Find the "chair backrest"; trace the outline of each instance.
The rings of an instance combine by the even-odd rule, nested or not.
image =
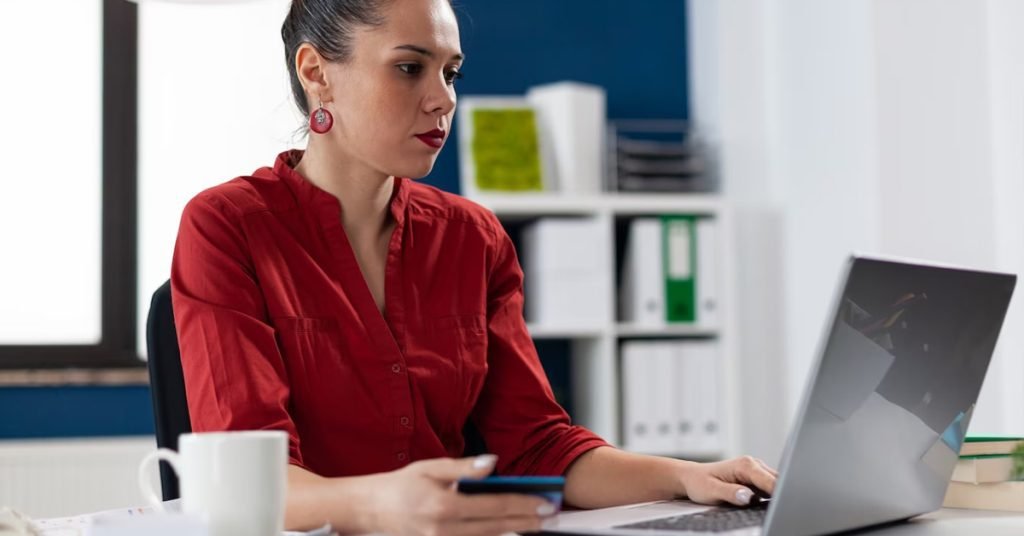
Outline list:
[[[179,434],[191,432],[191,424],[187,402],[171,299],[170,280],[154,291],[147,320],[146,334],[147,340],[148,366],[153,405],[157,443],[158,447],[177,450]],[[179,498],[178,479],[166,462],[160,462],[161,487],[164,501]]]

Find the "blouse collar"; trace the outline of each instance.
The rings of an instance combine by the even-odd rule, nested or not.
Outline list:
[[[279,154],[273,167],[274,174],[283,179],[290,187],[294,193],[300,205],[308,204],[320,207],[328,207],[332,209],[340,209],[340,204],[335,196],[320,188],[295,171],[295,167],[302,158],[304,151],[299,149],[292,149]],[[399,225],[403,223],[409,196],[410,187],[406,183],[409,179],[395,176],[392,195],[389,201],[389,206],[392,216]]]

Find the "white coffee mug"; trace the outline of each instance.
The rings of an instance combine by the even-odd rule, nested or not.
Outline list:
[[[164,448],[151,452],[139,465],[139,485],[142,493],[156,508],[163,509],[163,503],[154,491],[150,476],[149,465],[156,460],[163,460],[169,463],[178,476],[183,512],[206,519],[211,536],[279,536],[283,530],[286,483],[288,437],[284,431],[236,431],[226,432],[182,434],[179,439],[179,453]]]

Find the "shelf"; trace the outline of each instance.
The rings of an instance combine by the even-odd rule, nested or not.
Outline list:
[[[669,448],[659,454],[699,461],[710,461],[735,454],[735,402],[732,379],[735,375],[732,334],[736,331],[727,312],[732,310],[724,301],[731,278],[726,258],[732,206],[720,193],[650,193],[608,192],[588,194],[569,194],[556,192],[500,193],[489,194],[476,192],[469,199],[494,212],[518,247],[529,223],[542,218],[573,218],[590,220],[602,230],[592,238],[594,245],[607,250],[603,264],[612,276],[611,281],[593,285],[593,298],[604,302],[615,312],[618,295],[617,283],[626,237],[632,219],[668,215],[685,215],[714,219],[720,231],[714,236],[720,256],[718,290],[723,300],[719,322],[710,326],[687,324],[641,324],[598,317],[588,320],[576,316],[553,318],[544,322],[526,322],[531,339],[546,350],[550,340],[555,342],[551,349],[568,353],[573,419],[615,444],[624,441],[624,389],[622,343],[633,340],[712,341],[718,344],[719,368],[716,387],[720,396],[719,419],[722,426],[720,451],[695,448]],[[530,263],[526,249],[517,252],[521,263]]]
[[[491,195],[474,198],[474,201],[491,210],[500,216],[538,216],[579,215],[593,215],[600,211],[594,198],[572,197],[559,195],[531,193],[533,194],[517,194]]]
[[[639,215],[654,214],[670,214],[674,213],[715,215],[723,209],[723,203],[721,198],[718,194],[656,193],[619,193],[603,196],[610,209],[617,214],[635,214]]]
[[[582,339],[597,338],[606,334],[609,330],[597,327],[553,326],[545,326],[534,324],[528,324],[527,327],[531,336],[535,339]]]
[[[683,324],[660,326],[656,326],[638,325],[630,323],[620,323],[616,325],[616,334],[621,337],[715,337],[719,335],[718,330],[705,328],[698,326]]]
[[[530,334],[534,339],[576,339],[597,338],[609,333],[622,337],[654,338],[659,337],[678,337],[711,338],[720,336],[719,330],[687,325],[647,326],[621,323],[609,328],[581,326],[546,326],[528,323],[527,327]]]
[[[592,195],[571,195],[552,193],[524,193],[518,194],[484,195],[474,198],[476,202],[490,209],[500,216],[536,217],[547,216],[584,216],[602,213],[645,215],[650,214],[676,213],[716,215],[722,208],[722,202],[719,196],[714,194],[654,193],[607,193]]]

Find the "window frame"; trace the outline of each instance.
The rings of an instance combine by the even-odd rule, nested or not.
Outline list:
[[[138,9],[137,4],[123,0],[102,0],[102,120],[101,285],[101,341],[94,345],[0,345],[0,369],[109,368],[142,368],[146,365],[137,352],[137,256],[138,66]]]

